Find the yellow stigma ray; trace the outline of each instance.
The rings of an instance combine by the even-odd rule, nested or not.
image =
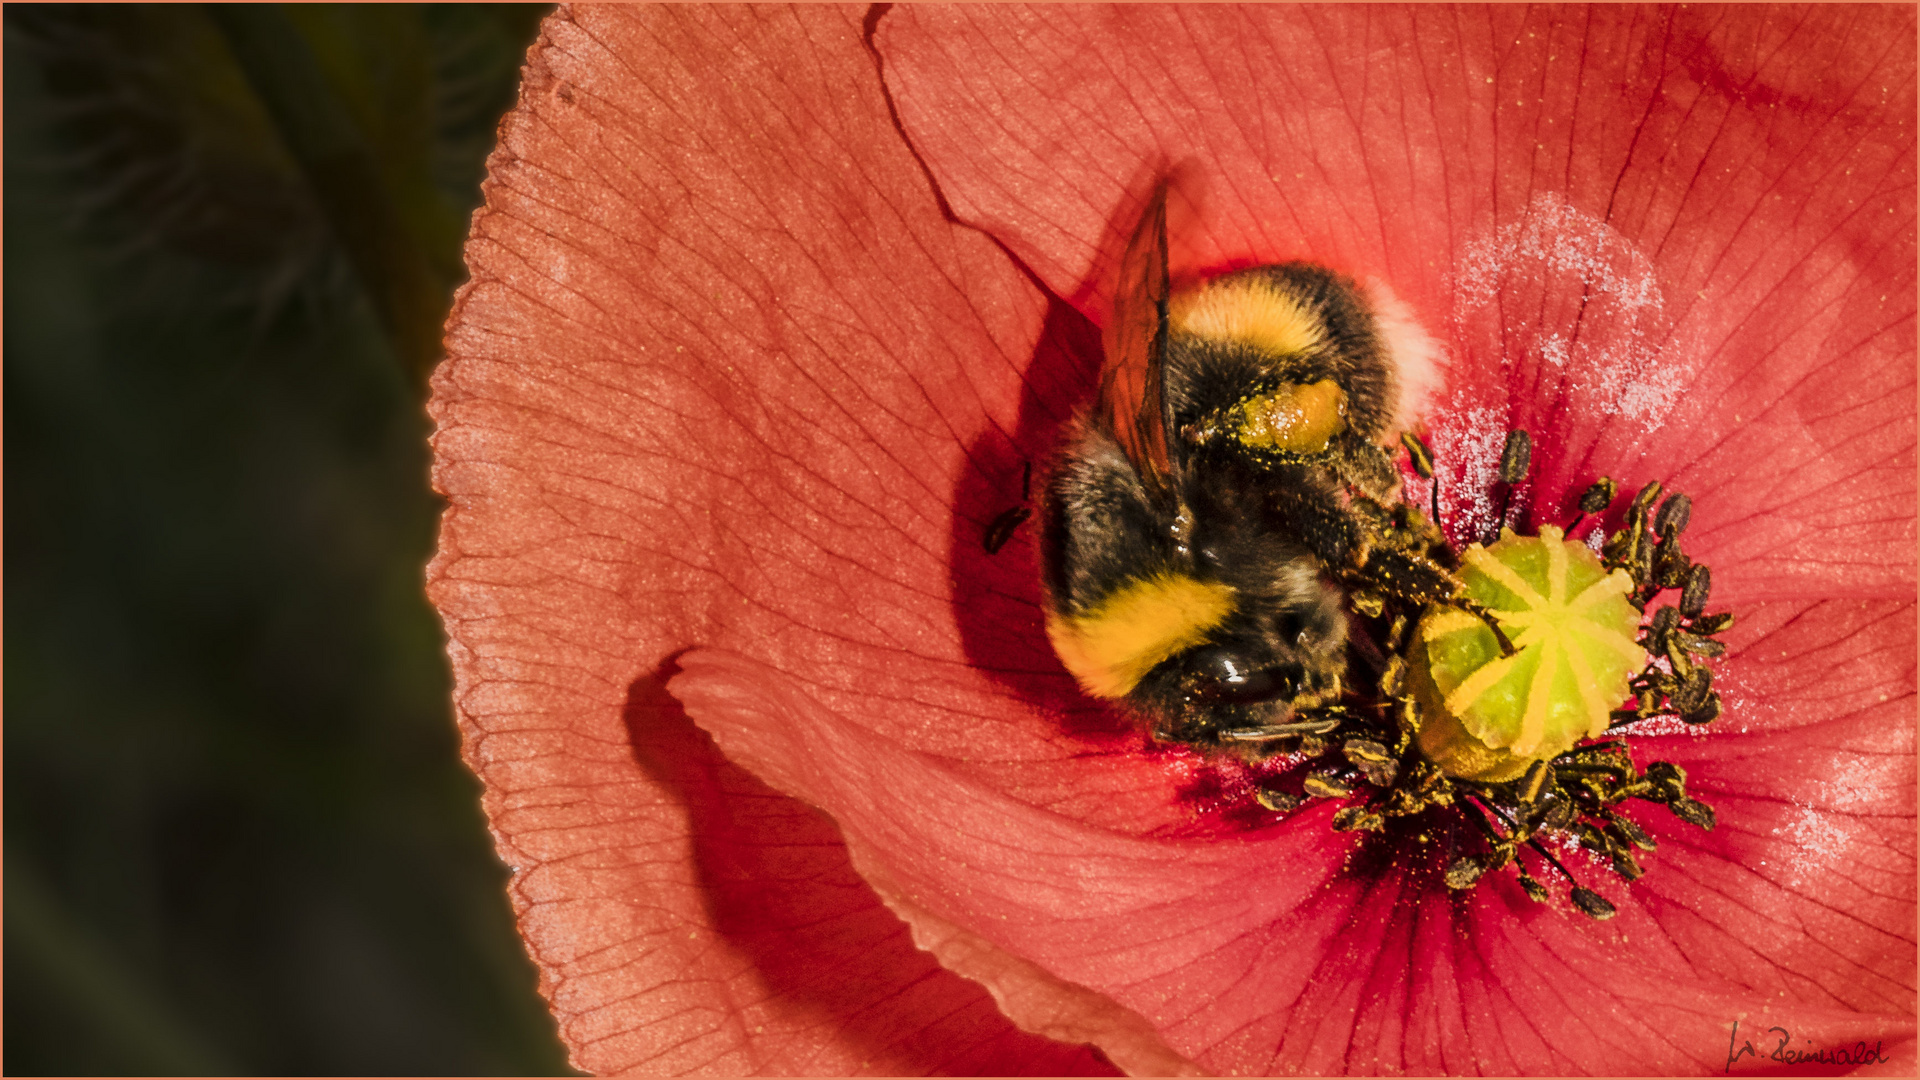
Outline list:
[[[1558,639],[1550,639],[1538,646],[1541,656],[1538,668],[1529,687],[1519,735],[1513,742],[1510,750],[1517,755],[1531,757],[1536,753],[1547,732],[1549,712],[1553,705],[1552,694],[1553,685],[1558,674],[1560,656],[1563,650]]]
[[[1543,597],[1510,566],[1491,555],[1487,549],[1475,543],[1461,556],[1465,564],[1513,592],[1530,608],[1538,610],[1549,602]],[[1522,612],[1526,609],[1514,609]]]
[[[1204,641],[1208,633],[1228,618],[1235,609],[1235,592],[1230,586],[1168,571],[1135,580],[1114,591],[1089,610],[1074,616],[1049,615],[1046,630],[1063,664],[1089,694],[1112,699],[1124,697],[1159,663]]]

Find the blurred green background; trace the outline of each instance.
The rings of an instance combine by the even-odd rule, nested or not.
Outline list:
[[[9,1073],[534,1074],[565,1071],[565,1058],[516,935],[472,778],[459,763],[440,627],[421,590],[441,502],[429,491],[424,388],[488,152],[544,7],[5,7],[5,1071]]]

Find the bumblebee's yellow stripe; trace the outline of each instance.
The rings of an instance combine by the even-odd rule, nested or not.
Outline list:
[[[1207,339],[1244,342],[1283,357],[1309,351],[1320,343],[1325,333],[1320,320],[1293,297],[1258,278],[1223,282],[1212,282],[1171,298],[1168,317],[1173,329]]]
[[[1234,591],[1228,586],[1168,571],[1131,582],[1108,596],[1091,610],[1079,616],[1048,615],[1047,633],[1063,663],[1089,694],[1106,698],[1123,698],[1160,662],[1198,644],[1234,611]]]

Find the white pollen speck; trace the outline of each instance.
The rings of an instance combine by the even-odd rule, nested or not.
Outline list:
[[[1772,830],[1773,835],[1782,835],[1798,850],[1802,857],[1791,860],[1788,887],[1797,887],[1805,881],[1809,863],[1822,867],[1831,866],[1844,857],[1851,844],[1849,837],[1823,814],[1812,807],[1800,807],[1798,817]]]
[[[1520,218],[1465,243],[1455,269],[1455,321],[1462,346],[1494,351],[1503,366],[1512,367],[1530,353],[1555,375],[1558,397],[1582,410],[1636,421],[1649,433],[1659,428],[1679,401],[1696,368],[1698,352],[1691,342],[1677,338],[1655,267],[1645,254],[1606,222],[1550,193],[1537,194]]]
[[[1442,488],[1445,501],[1454,504],[1448,519],[1465,518],[1465,535],[1480,537],[1489,532],[1498,514],[1498,502],[1494,494],[1507,432],[1505,416],[1489,408],[1472,408],[1460,413],[1449,413],[1444,425],[1437,425],[1434,434],[1436,459],[1451,466]]]

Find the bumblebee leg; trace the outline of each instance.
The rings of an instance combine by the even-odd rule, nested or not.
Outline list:
[[[1396,500],[1401,484],[1401,476],[1393,460],[1383,448],[1348,432],[1338,440],[1338,451],[1335,457],[1335,467],[1341,479],[1382,505],[1390,505]]]
[[[1334,479],[1321,469],[1296,468],[1289,482],[1274,485],[1269,496],[1268,510],[1277,516],[1285,532],[1301,540],[1327,567],[1338,568],[1347,564],[1351,555],[1363,546],[1364,526],[1338,496]]]
[[[1227,729],[1219,732],[1217,737],[1223,742],[1261,742],[1296,736],[1325,734],[1334,730],[1341,724],[1339,718],[1254,727]]]

